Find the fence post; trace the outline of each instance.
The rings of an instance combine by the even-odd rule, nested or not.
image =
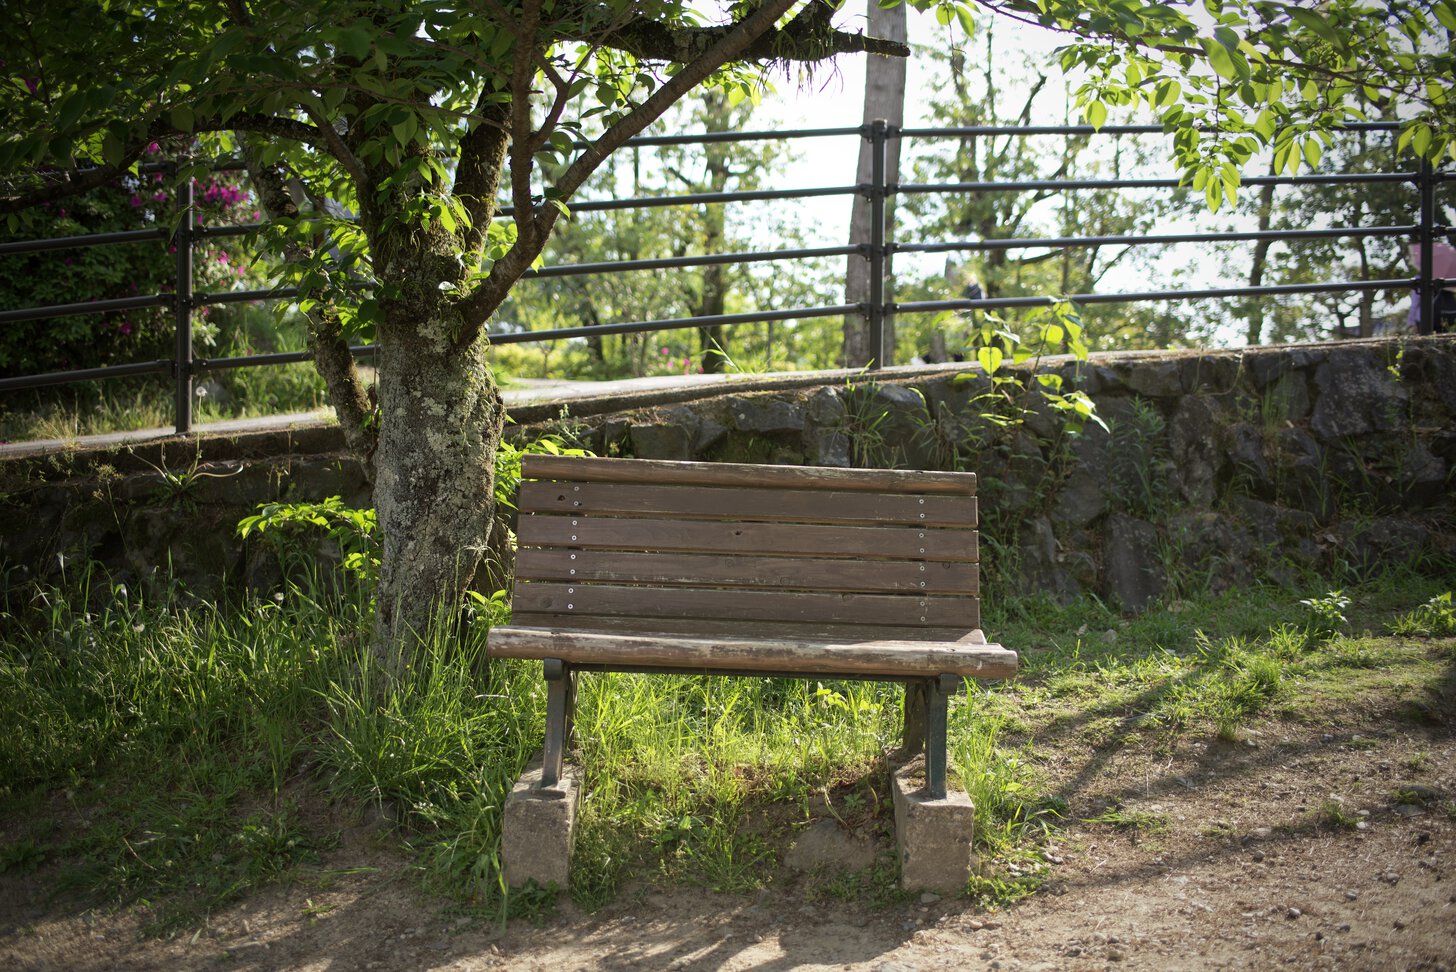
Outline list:
[[[1437,291],[1434,280],[1435,204],[1436,181],[1434,167],[1430,160],[1422,158],[1417,182],[1420,202],[1420,223],[1418,232],[1420,248],[1417,291],[1413,299],[1419,302],[1418,333],[1429,334],[1434,332]]]
[[[886,272],[885,218],[887,192],[886,183],[888,125],[885,119],[875,119],[870,126],[871,151],[871,233],[869,259],[869,306],[868,310],[869,344],[872,354],[869,370],[878,370],[883,366],[885,346],[885,305],[884,284]]]
[[[185,434],[191,431],[193,418],[193,353],[191,325],[193,304],[194,234],[194,208],[195,197],[193,180],[189,177],[176,193],[181,215],[173,241],[176,256],[174,306],[175,347],[174,358],[175,397],[175,429],[178,434]]]

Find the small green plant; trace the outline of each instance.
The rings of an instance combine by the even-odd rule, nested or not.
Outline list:
[[[1326,826],[1341,829],[1355,829],[1361,821],[1360,816],[1349,808],[1345,801],[1335,798],[1330,798],[1323,802],[1319,810],[1319,817]]]
[[[1313,639],[1328,640],[1340,633],[1349,623],[1343,612],[1348,608],[1351,602],[1340,590],[1332,590],[1322,597],[1305,599],[1298,602],[1308,610],[1306,629]]]
[[[320,502],[278,503],[260,504],[258,513],[240,520],[236,531],[244,540],[255,533],[268,539],[285,565],[309,561],[312,555],[302,538],[319,530],[338,547],[341,557],[339,566],[343,571],[370,586],[376,578],[380,561],[376,513],[371,509],[356,509],[345,504],[339,496],[332,496]]]
[[[1389,626],[1391,633],[1402,636],[1429,637],[1442,637],[1456,635],[1456,607],[1452,592],[1448,591],[1434,597],[1396,620]]]
[[[1166,833],[1170,825],[1167,816],[1162,813],[1146,810],[1127,809],[1119,805],[1113,805],[1094,817],[1087,818],[1085,822],[1110,826],[1118,830],[1136,834],[1155,835]]]

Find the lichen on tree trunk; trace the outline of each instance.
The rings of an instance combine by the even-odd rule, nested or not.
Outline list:
[[[493,518],[495,454],[502,436],[505,414],[501,396],[484,358],[485,341],[482,337],[466,348],[453,347],[449,317],[419,323],[410,319],[401,307],[392,309],[381,323],[379,334],[380,435],[376,454],[375,503],[384,543],[373,645],[374,660],[392,677],[404,673],[419,642],[441,611],[462,595],[484,554]]]

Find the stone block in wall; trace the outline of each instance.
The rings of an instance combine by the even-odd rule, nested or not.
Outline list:
[[[1304,348],[1269,348],[1265,349],[1251,349],[1243,353],[1241,363],[1256,389],[1263,390],[1294,374],[1304,375],[1323,361],[1326,355],[1326,349]]]
[[[1191,505],[1206,507],[1212,505],[1217,493],[1219,478],[1225,463],[1225,453],[1220,449],[1218,441],[1224,420],[1223,410],[1208,396],[1191,396],[1184,399],[1167,426],[1173,463],[1171,486]]]
[[[1331,349],[1326,359],[1315,371],[1315,383],[1318,393],[1310,419],[1310,428],[1315,435],[1328,444],[1352,437],[1391,432],[1405,428],[1409,422],[1410,388],[1389,371],[1386,353],[1366,345]]]
[[[1145,398],[1180,398],[1186,391],[1184,384],[1185,378],[1184,368],[1179,360],[1150,358],[1136,361],[1121,371],[1122,384],[1132,393]]]
[[[759,395],[730,398],[725,404],[731,427],[737,431],[769,434],[778,433],[798,433],[804,429],[806,416],[804,407],[798,403],[770,396]]]
[[[1239,358],[1227,355],[1204,354],[1179,358],[1183,372],[1182,382],[1184,389],[1190,394],[1213,395],[1225,395],[1233,391],[1239,384],[1241,369]]]
[[[693,432],[681,425],[677,424],[654,423],[650,424],[633,425],[630,430],[629,438],[632,456],[643,459],[688,460],[693,458]]]
[[[1076,529],[1088,527],[1108,511],[1110,504],[1108,489],[1110,482],[1110,471],[1108,451],[1110,436],[1095,425],[1071,444],[1068,474],[1053,499],[1050,514],[1053,521],[1057,524]]]
[[[1282,505],[1307,512],[1322,522],[1334,516],[1336,509],[1334,491],[1328,481],[1323,450],[1315,439],[1299,427],[1288,427],[1278,430],[1273,439],[1272,460],[1275,466],[1275,500]]]
[[[1260,417],[1265,423],[1301,422],[1309,417],[1311,409],[1311,399],[1307,377],[1303,371],[1289,371],[1264,389],[1260,401]]]
[[[1151,523],[1115,512],[1106,519],[1104,528],[1103,595],[1127,612],[1143,612],[1163,593],[1167,585],[1159,548],[1157,529]]]
[[[1232,473],[1234,487],[1245,494],[1267,500],[1274,498],[1276,491],[1275,477],[1265,454],[1265,441],[1262,429],[1250,423],[1244,422],[1234,425],[1228,432],[1229,445],[1227,454],[1233,468]]]
[[[1401,497],[1403,507],[1409,509],[1438,505],[1448,498],[1451,485],[1451,472],[1446,461],[1437,456],[1420,441],[1408,443],[1401,454],[1399,463],[1392,473],[1392,484]]]
[[[1044,517],[1036,517],[1024,523],[1017,538],[1019,581],[1023,588],[1015,593],[1045,593],[1061,604],[1069,603],[1084,592],[1077,580],[1075,566],[1068,566],[1050,521]]]
[[[1376,518],[1344,521],[1331,527],[1330,532],[1334,540],[1334,553],[1345,565],[1358,571],[1373,572],[1414,562],[1421,556],[1436,551],[1435,539],[1430,529],[1424,524],[1403,516],[1387,516]]]
[[[372,505],[372,488],[365,475],[363,465],[353,456],[333,457],[303,457],[294,459],[282,473],[281,488],[291,501],[316,502],[338,495],[347,505],[356,508],[366,508]]]

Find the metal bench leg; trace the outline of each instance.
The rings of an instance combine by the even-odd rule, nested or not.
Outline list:
[[[571,730],[575,691],[575,673],[571,671],[570,666],[558,659],[546,659],[542,661],[547,687],[546,731],[543,755],[543,765],[541,785],[543,789],[555,787],[560,780],[565,749]]]
[[[953,676],[943,675],[926,684],[926,728],[925,735],[926,757],[926,791],[931,800],[946,798],[947,735],[948,699],[959,689],[960,680]]]
[[[901,748],[896,757],[906,761],[923,751],[927,732],[927,706],[928,682],[923,680],[905,682],[904,707],[904,719]]]

